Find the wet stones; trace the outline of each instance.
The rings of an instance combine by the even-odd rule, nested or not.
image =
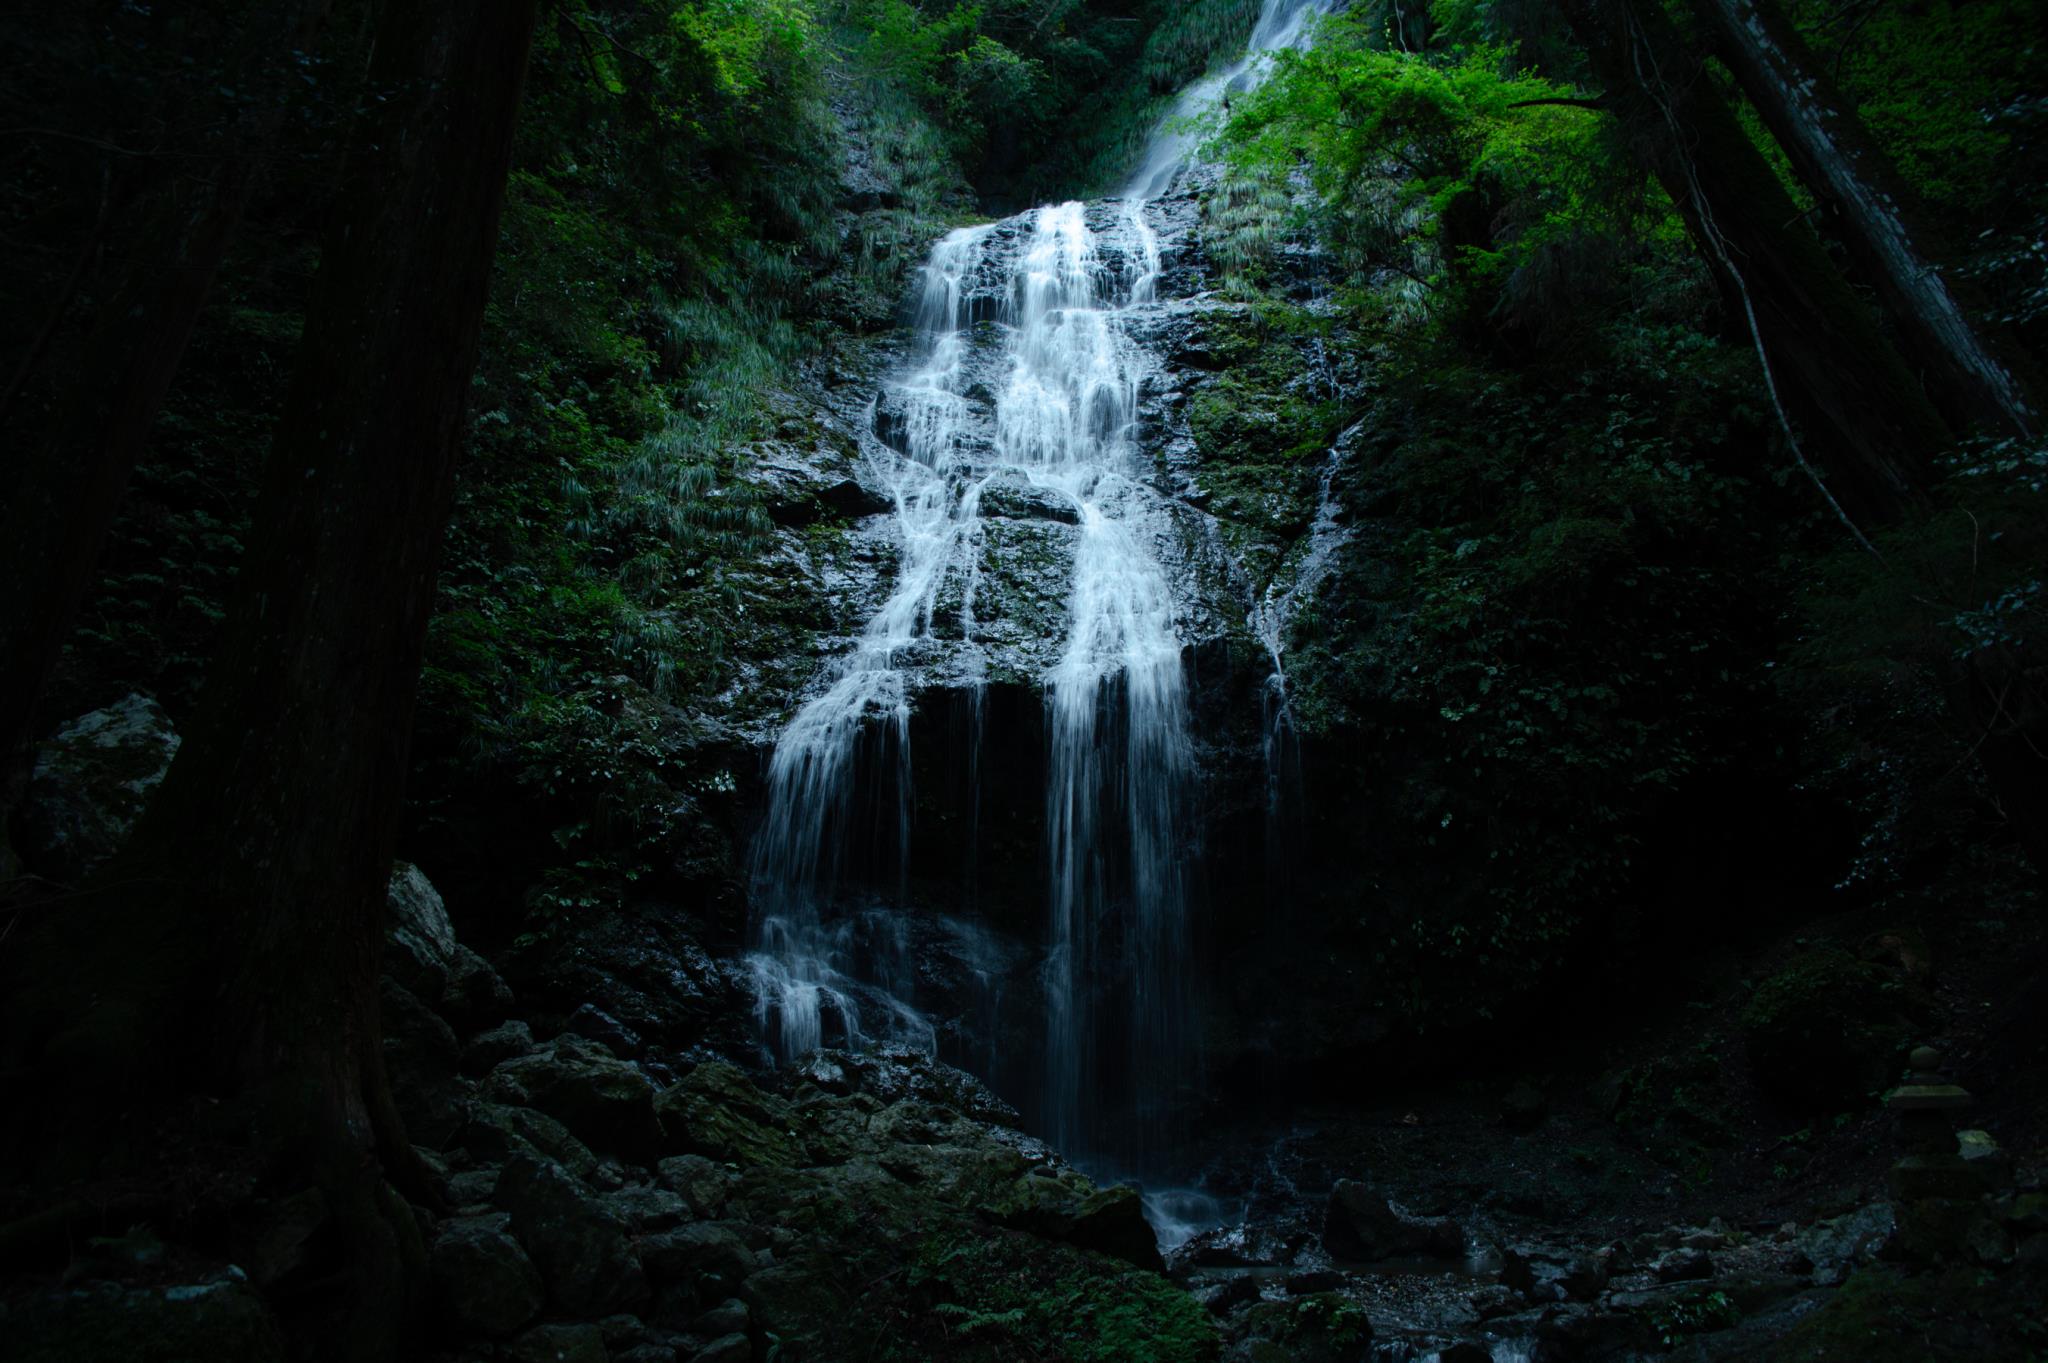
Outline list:
[[[1020,1193],[1016,1202],[995,1212],[998,1224],[1115,1257],[1140,1268],[1163,1272],[1164,1266],[1154,1232],[1145,1219],[1139,1193],[1130,1187],[1114,1187],[1078,1193],[1063,1180],[1025,1177],[1012,1185]]]
[[[231,1272],[208,1281],[126,1289],[110,1285],[58,1293],[6,1311],[0,1321],[8,1363],[74,1363],[87,1359],[202,1359],[209,1363],[282,1363],[286,1353],[277,1325],[258,1293]]]
[[[598,1316],[635,1307],[649,1298],[648,1286],[640,1262],[628,1240],[628,1222],[586,1190],[561,1165],[519,1156],[506,1165],[493,1196],[498,1205],[510,1213],[510,1229],[538,1267],[550,1299],[569,1315]]]
[[[793,1118],[786,1104],[757,1090],[736,1067],[721,1063],[709,1063],[698,1066],[680,1082],[660,1095],[656,1106],[669,1148],[746,1168],[757,1165],[789,1166],[802,1162],[803,1142],[792,1132]]]
[[[655,1110],[656,1086],[636,1065],[621,1061],[599,1044],[563,1037],[546,1051],[505,1061],[494,1070],[483,1091],[492,1101],[525,1105],[555,1118],[593,1150],[613,1153],[634,1162],[650,1163],[663,1153],[662,1130]]]
[[[444,1326],[452,1337],[498,1339],[512,1335],[538,1315],[545,1297],[540,1273],[509,1229],[512,1217],[504,1212],[450,1219],[437,1229],[430,1253],[433,1293],[443,1316]]]
[[[533,1054],[540,1049],[528,1024],[522,1020],[513,1020],[476,1035],[463,1050],[461,1066],[464,1073],[477,1077],[485,1076],[505,1061]]]
[[[38,752],[14,827],[14,844],[28,870],[57,881],[77,881],[102,864],[124,843],[168,768],[181,742],[168,716],[153,698],[135,693],[104,709],[93,711],[63,725]]]
[[[1364,1262],[1416,1256],[1456,1259],[1464,1254],[1464,1233],[1454,1220],[1415,1218],[1395,1207],[1383,1192],[1358,1181],[1340,1180],[1332,1190],[1325,1211],[1323,1241],[1325,1249],[1335,1258]]]
[[[1715,1274],[1714,1260],[1705,1250],[1696,1248],[1680,1248],[1668,1252],[1656,1260],[1650,1268],[1660,1283],[1672,1283],[1700,1281],[1712,1278]]]

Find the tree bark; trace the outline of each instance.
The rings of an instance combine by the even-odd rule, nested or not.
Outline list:
[[[1796,31],[1764,0],[1694,0],[1694,6],[1723,60],[1810,190],[1837,212],[1842,237],[1858,270],[1870,281],[1895,323],[1908,357],[1926,374],[1929,394],[1957,429],[1977,427],[2001,434],[2029,435],[2039,426],[2039,412],[2029,400],[2018,365],[1971,315],[1958,291],[1937,266],[1936,234],[1912,195]]]
[[[1818,240],[1800,224],[1800,213],[1662,9],[1654,0],[1561,0],[1567,15],[1638,153],[1679,209],[1737,316],[1752,331],[1775,399],[1799,417],[1815,447],[1830,494],[1850,516],[1892,519],[1922,504],[1928,462],[1953,437],[1862,301],[1839,276]]]
[[[41,726],[36,705],[91,585],[105,539],[259,179],[261,158],[277,137],[289,105],[280,82],[273,81],[237,124],[231,149],[184,183],[178,175],[144,203],[156,221],[144,235],[146,252],[100,309],[82,349],[73,391],[41,439],[32,441],[0,521],[0,574],[13,583],[36,586],[0,595],[0,823],[16,803]],[[251,68],[281,70],[271,49],[306,45],[331,6],[331,0],[299,0],[272,14],[259,13],[242,48]],[[128,169],[102,218],[131,199],[135,172]],[[27,378],[25,371],[10,382],[10,395]]]
[[[135,1057],[198,1052],[196,1071],[131,1074],[136,1082],[239,1097],[250,1115],[256,1163],[277,1186],[320,1186],[342,1241],[351,1281],[313,1341],[321,1354],[350,1358],[396,1358],[419,1301],[421,1247],[411,1213],[390,1187],[418,1165],[394,1113],[383,1074],[377,998],[385,903],[425,639],[511,159],[537,0],[387,0],[372,75],[376,108],[338,199],[233,606],[186,740],[129,849],[105,875],[102,916],[84,926],[108,945],[94,972],[105,985],[98,1002],[54,1040],[46,1056],[134,1067]]]

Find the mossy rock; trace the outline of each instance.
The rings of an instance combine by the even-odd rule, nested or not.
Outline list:
[[[794,1118],[787,1104],[759,1091],[737,1067],[722,1063],[699,1065],[679,1083],[661,1094],[656,1105],[666,1143],[679,1153],[694,1153],[744,1169],[758,1166],[791,1167],[804,1162],[804,1144],[794,1128]]]
[[[879,1357],[899,1363],[940,1358],[992,1363],[1056,1358],[1068,1363],[1213,1363],[1221,1345],[1208,1314],[1194,1299],[1161,1276],[1020,1233],[965,1227],[926,1238],[903,1280],[904,1297],[892,1305],[904,1330]]]
[[[0,1354],[15,1363],[70,1363],[90,1359],[119,1359],[129,1363],[272,1363],[285,1357],[282,1339],[265,1305],[253,1290],[240,1282],[218,1281],[212,1283],[129,1290],[109,1288],[51,1294],[0,1311]]]
[[[2014,1273],[1995,1274],[1961,1268],[1942,1273],[1908,1273],[1886,1265],[1860,1269],[1817,1311],[1804,1319],[1767,1353],[1761,1363],[1830,1363],[1852,1359],[1859,1363],[1984,1363],[1994,1359],[2022,1360],[2040,1356],[2039,1282]]]
[[[1256,1358],[1278,1346],[1292,1363],[1344,1363],[1364,1355],[1373,1340],[1372,1325],[1363,1308],[1337,1292],[1322,1292],[1283,1302],[1265,1302],[1254,1306],[1245,1314],[1241,1327],[1249,1342],[1243,1351]]]
[[[1770,1096],[1795,1107],[1821,1109],[1859,1102],[1885,1085],[1899,1067],[1901,1054],[1923,1004],[1910,983],[1882,966],[1829,947],[1805,953],[1759,985],[1739,1021],[1755,1081]]]

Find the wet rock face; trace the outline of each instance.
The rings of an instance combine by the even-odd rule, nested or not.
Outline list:
[[[126,840],[169,767],[181,741],[167,715],[154,699],[138,694],[63,724],[38,752],[14,829],[15,845],[27,871],[58,881],[75,882],[106,862]]]
[[[881,1330],[934,1327],[937,1304],[977,1309],[1023,1282],[1139,1331],[1180,1340],[1154,1352],[1167,1363],[1196,1363],[1207,1356],[1208,1328],[1200,1308],[1151,1271],[1159,1252],[1134,1190],[1097,1187],[1041,1143],[999,1123],[1015,1117],[980,1081],[915,1053],[816,1053],[781,1072],[759,1076],[714,1059],[686,1060],[657,1049],[629,1058],[567,1030],[537,1043],[530,1018],[510,1018],[459,1046],[445,1020],[394,980],[386,981],[408,1041],[394,1056],[392,1080],[404,1102],[447,1084],[460,1123],[434,1132],[428,1155],[456,1212],[430,1228],[430,1257],[440,1312],[435,1343],[504,1358],[756,1359],[770,1336],[791,1362],[859,1356]],[[1035,1356],[1052,1356],[1075,1322],[1026,1294],[1014,1312]],[[679,1080],[664,1079],[664,1055],[685,1071]]]
[[[458,941],[441,896],[416,865],[396,862],[387,891],[385,969],[391,979],[466,1029],[502,1021],[509,1013],[513,996],[500,975],[477,953]]]

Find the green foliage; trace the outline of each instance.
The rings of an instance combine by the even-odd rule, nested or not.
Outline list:
[[[921,1312],[941,1322],[948,1344],[943,1356],[964,1359],[1058,1358],[1076,1363],[1197,1363],[1217,1357],[1217,1335],[1201,1306],[1163,1278],[1093,1257],[1049,1260],[1041,1245],[1014,1234],[991,1234],[973,1237],[935,1237],[922,1245],[904,1283]],[[886,1356],[906,1362],[932,1356],[923,1342],[904,1342]]]
[[[1715,1290],[1688,1294],[1645,1310],[1644,1317],[1652,1333],[1666,1349],[1675,1348],[1690,1336],[1730,1328],[1741,1320],[1741,1310],[1724,1291]]]
[[[2048,663],[2042,659],[2048,619],[2041,564],[2048,561],[2048,449],[2035,441],[1977,441],[1951,454],[1932,514],[1876,536],[1877,557],[1851,546],[1820,557],[1797,602],[1804,629],[1777,682],[1785,698],[1815,716],[1811,740],[1816,786],[1855,808],[1867,830],[1843,881],[1895,907],[1961,904],[2005,908],[2025,893],[2026,875],[2012,846],[2012,815],[1995,800],[1973,758],[1987,744],[2019,744],[2012,723],[2048,694]]]
[[[1830,1108],[1867,1102],[1895,1073],[1914,1018],[1924,1016],[1924,1002],[1909,980],[1833,947],[1806,952],[1760,983],[1742,1013],[1740,1025],[1757,1083],[1779,1100],[1795,1107]]]
[[[1241,174],[1269,180],[1305,163],[1324,239],[1358,277],[1391,271],[1415,283],[1437,311],[1559,331],[1559,314],[1596,308],[1608,295],[1602,277],[1625,276],[1635,260],[1676,237],[1668,204],[1647,191],[1639,174],[1614,154],[1605,120],[1591,110],[1570,105],[1568,88],[1512,67],[1505,50],[1487,45],[1424,54],[1379,51],[1368,18],[1356,11],[1328,21],[1320,44],[1308,52],[1287,54],[1273,80],[1243,101],[1224,133],[1231,161]]]
[[[1339,491],[1345,502],[1389,509],[1372,547],[1401,566],[1389,574],[1358,558],[1297,625],[1292,648],[1304,722],[1356,735],[1369,750],[1414,754],[1395,807],[1407,816],[1399,856],[1456,870],[1461,894],[1432,893],[1428,911],[1381,926],[1373,951],[1400,1007],[1420,1022],[1459,1012],[1464,998],[1489,1008],[1538,982],[1589,920],[1633,895],[1639,847],[1663,810],[1746,747],[1742,718],[1764,691],[1767,632],[1756,599],[1766,579],[1757,486],[1736,472],[1760,440],[1761,419],[1741,356],[1686,330],[1628,327],[1603,367],[1568,375],[1495,371],[1418,337],[1383,350],[1367,460]]]
[[[2048,1334],[2037,1308],[2038,1285],[2022,1273],[1989,1273],[1961,1267],[1914,1274],[1889,1265],[1860,1268],[1817,1310],[1803,1318],[1761,1356],[1765,1363],[1826,1363],[1852,1358],[1862,1363],[1967,1363],[1991,1357],[2033,1361],[2048,1355]]]
[[[1727,1065],[1710,1042],[1701,1042],[1635,1066],[1620,1076],[1614,1119],[1654,1160],[1677,1173],[1695,1188],[1711,1183],[1719,1160],[1737,1141],[1728,1116],[1734,1104],[1727,1082]]]

